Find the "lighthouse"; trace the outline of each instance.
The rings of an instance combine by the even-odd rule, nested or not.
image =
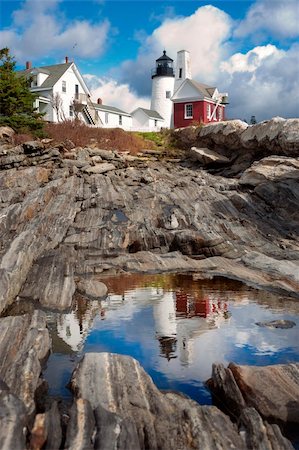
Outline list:
[[[152,86],[151,109],[158,112],[165,122],[165,127],[171,128],[173,122],[173,106],[171,98],[173,94],[174,88],[174,84],[175,76],[173,66],[173,60],[167,55],[164,49],[163,55],[156,60],[156,67],[152,71]]]

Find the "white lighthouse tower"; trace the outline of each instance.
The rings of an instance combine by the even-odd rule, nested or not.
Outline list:
[[[174,91],[176,91],[185,79],[192,79],[191,70],[191,65],[190,54],[187,50],[182,50],[177,52],[176,70],[175,75],[175,82]]]
[[[173,60],[166,55],[165,49],[162,56],[156,60],[156,66],[152,72],[152,86],[151,109],[152,110],[156,111],[161,115],[165,122],[165,127],[171,128],[173,121],[173,104],[171,98],[173,94],[174,90],[174,79]]]

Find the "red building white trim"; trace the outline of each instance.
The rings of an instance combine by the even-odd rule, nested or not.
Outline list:
[[[195,81],[187,78],[180,85],[172,97],[172,99],[174,106],[174,128],[186,127],[196,123],[206,123],[217,122],[225,120],[225,104],[227,104],[227,94],[219,93],[218,89]]]

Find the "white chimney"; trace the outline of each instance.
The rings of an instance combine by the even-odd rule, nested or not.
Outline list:
[[[177,56],[176,66],[175,79],[175,86],[174,91],[175,89],[175,92],[185,79],[192,79],[191,70],[191,65],[190,54],[189,52],[185,50],[180,50],[182,51],[178,51]]]

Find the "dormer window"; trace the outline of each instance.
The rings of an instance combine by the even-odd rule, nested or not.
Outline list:
[[[66,81],[62,81],[62,92],[66,92]]]

